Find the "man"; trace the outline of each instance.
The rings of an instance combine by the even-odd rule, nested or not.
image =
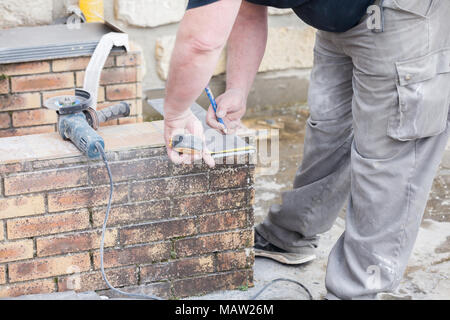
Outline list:
[[[228,40],[227,91],[218,98],[217,116],[223,118],[229,132],[236,128],[245,111],[246,99],[264,52],[267,34],[267,5],[283,8],[293,8],[297,15],[310,25],[318,28],[308,101],[311,115],[308,120],[303,162],[295,177],[293,190],[284,194],[282,205],[272,207],[266,220],[256,227],[255,254],[263,255],[284,263],[300,263],[313,259],[318,235],[330,229],[343,205],[347,202],[346,229],[330,253],[327,267],[326,284],[328,299],[375,299],[378,293],[393,291],[400,282],[415,241],[432,183],[449,137],[450,69],[450,2],[446,0],[247,0],[191,0],[180,26],[170,68],[165,103],[165,134],[166,142],[179,129],[202,135],[201,127],[188,109],[209,81],[224,45]],[[177,163],[190,163],[193,159],[186,155],[179,155],[169,148],[168,153],[171,160]],[[223,129],[216,119],[213,110],[208,108],[208,124],[219,130]],[[206,153],[202,155],[206,163],[213,166],[213,159]],[[368,7],[375,14],[369,17],[365,14]]]

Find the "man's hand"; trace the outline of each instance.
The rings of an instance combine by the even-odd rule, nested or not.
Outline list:
[[[206,164],[210,167],[214,167],[215,163],[210,153],[206,148],[202,124],[193,114],[190,109],[189,109],[184,112],[175,116],[166,115],[164,121],[164,137],[167,148],[169,159],[176,164],[191,164],[203,158]],[[170,141],[173,136],[177,134],[183,134],[188,133],[197,136],[203,140],[203,153],[193,155],[187,154],[180,154],[172,149],[170,146]]]
[[[243,89],[234,88],[232,89],[228,89],[225,93],[221,95],[216,99],[217,105],[217,114],[210,104],[207,114],[206,121],[209,126],[213,128],[223,132],[224,128],[222,124],[218,122],[217,118],[222,118],[226,126],[227,131],[225,132],[228,134],[233,134],[237,129],[241,127],[241,122],[240,120],[245,113],[246,109],[246,95]]]

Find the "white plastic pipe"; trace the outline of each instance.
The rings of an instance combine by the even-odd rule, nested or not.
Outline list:
[[[93,109],[96,110],[97,105],[97,101],[98,91],[101,73],[103,69],[105,63],[111,51],[114,46],[121,46],[125,47],[126,51],[129,51],[129,41],[128,34],[122,33],[111,32],[104,35],[100,40],[94,52],[86,69],[85,73],[84,84],[83,89],[89,92],[91,95],[93,103]]]

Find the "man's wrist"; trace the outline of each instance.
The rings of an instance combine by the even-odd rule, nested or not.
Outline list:
[[[167,105],[165,105],[164,108],[164,120],[167,121],[175,121],[179,120],[184,119],[192,115],[192,113],[189,108],[183,111],[181,111]]]
[[[249,92],[249,91],[246,86],[240,85],[234,85],[236,84],[231,85],[227,84],[226,91],[234,91],[239,93],[242,94],[243,98],[246,99],[247,99]]]

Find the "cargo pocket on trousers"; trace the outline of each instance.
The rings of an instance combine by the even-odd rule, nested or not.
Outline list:
[[[383,7],[401,11],[419,17],[425,18],[429,15],[433,8],[433,6],[436,2],[441,0],[384,0],[382,4]]]
[[[437,135],[446,130],[450,101],[450,48],[434,52],[422,57],[396,63],[396,67],[398,75],[397,89],[399,98],[398,106],[393,115],[389,120],[388,129],[388,136],[398,140],[405,141]]]

